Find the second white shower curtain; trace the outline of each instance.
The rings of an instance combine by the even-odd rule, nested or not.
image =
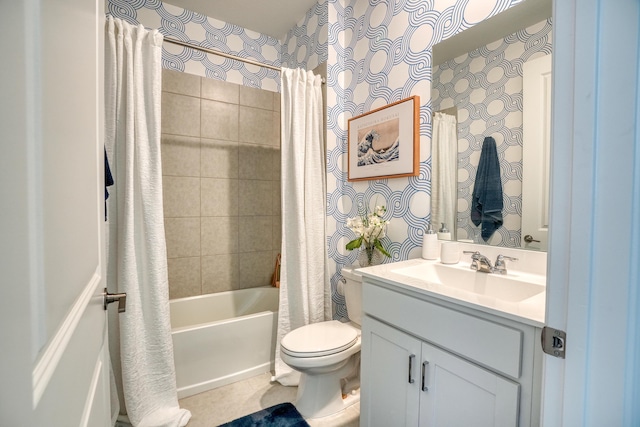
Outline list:
[[[282,259],[277,343],[288,332],[301,326],[326,320],[330,317],[330,294],[326,271],[327,261],[325,226],[326,216],[326,200],[325,151],[322,131],[323,123],[321,78],[309,71],[282,68],[281,130],[282,134],[281,160],[282,171]],[[284,385],[297,385],[300,375],[280,360],[280,348],[277,344],[275,368],[277,380]]]
[[[437,231],[443,222],[451,232],[454,239],[457,227],[456,219],[457,183],[457,125],[455,116],[436,112],[433,119],[432,156],[431,191],[431,223]]]

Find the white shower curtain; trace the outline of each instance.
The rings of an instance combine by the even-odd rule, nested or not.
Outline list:
[[[158,31],[146,31],[143,26],[134,27],[121,20],[108,17],[105,45],[105,143],[115,184],[110,190],[107,211],[109,221],[107,282],[109,289],[127,293],[126,312],[119,315],[120,342],[123,388],[127,413],[133,426],[174,427],[186,425],[191,416],[190,412],[179,408],[177,397],[169,314],[166,251],[164,232],[160,144],[161,50],[163,37]]]
[[[282,68],[281,122],[282,136],[281,142],[282,188],[282,256],[278,326],[278,343],[287,332],[302,326],[330,319],[330,290],[328,284],[326,238],[325,234],[326,202],[325,149],[322,130],[323,122],[321,78],[309,71]],[[280,360],[280,346],[276,345],[276,380],[285,385],[298,385],[299,374]]]
[[[431,195],[431,223],[436,231],[440,229],[442,223],[445,223],[454,238],[457,229],[456,216],[457,186],[457,158],[458,146],[456,122],[456,117],[436,111],[433,121],[432,152]]]

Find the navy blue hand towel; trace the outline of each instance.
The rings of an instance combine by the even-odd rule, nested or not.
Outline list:
[[[484,140],[476,176],[472,198],[471,215],[472,222],[477,226],[481,224],[481,235],[484,241],[488,241],[493,234],[503,223],[502,211],[503,205],[503,197],[501,181],[499,160],[497,154],[496,143],[493,137],[486,137]]]

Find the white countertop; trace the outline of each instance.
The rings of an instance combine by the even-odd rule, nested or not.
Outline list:
[[[402,268],[415,266],[421,263],[439,263],[439,260],[429,261],[422,259],[414,259],[405,261],[357,269],[357,272],[362,274],[365,287],[368,278],[385,283],[391,289],[397,287],[400,292],[422,295],[456,304],[537,327],[544,327],[545,320],[546,291],[519,302],[510,302],[487,296],[461,290],[396,273],[393,271]],[[538,283],[545,283],[544,276],[531,277]],[[460,262],[458,267],[469,268],[469,263]],[[478,274],[488,274],[486,273],[474,273]]]

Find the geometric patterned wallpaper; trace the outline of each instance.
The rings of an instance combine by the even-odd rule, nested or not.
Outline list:
[[[458,111],[458,239],[474,239],[478,243],[485,243],[477,237],[477,228],[470,220],[470,207],[475,177],[484,137],[491,136],[496,140],[503,191],[503,215],[504,223],[487,243],[496,246],[521,247],[522,191],[523,97],[523,64],[531,59],[552,54],[552,29],[551,18],[435,67],[433,71],[432,105],[435,111],[456,106]]]
[[[209,17],[157,0],[107,0],[107,13],[135,25],[141,24],[148,28],[157,29],[164,35],[194,44],[278,67],[313,69],[327,59],[327,0],[322,0],[311,8],[287,34],[283,42],[272,37]],[[168,43],[163,43],[162,67],[246,86],[260,88],[276,92],[280,92],[280,73],[274,70],[250,65],[237,61]]]
[[[305,15],[287,34],[282,44],[281,62],[283,67],[292,68],[302,68],[308,70],[312,70],[322,63],[326,61],[328,53],[327,46],[328,42],[327,25],[328,20],[327,13],[327,0],[320,0],[314,6],[309,9]]]

